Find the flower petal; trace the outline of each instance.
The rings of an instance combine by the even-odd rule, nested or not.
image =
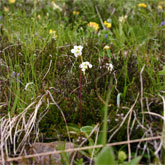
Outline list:
[[[89,68],[92,68],[92,64],[89,64]]]
[[[83,48],[81,45],[77,47],[80,49],[81,52]]]
[[[75,53],[75,49],[71,49],[71,53]]]
[[[86,69],[82,68],[82,71],[85,72],[85,70]]]
[[[74,49],[77,49],[78,46],[76,45],[75,44]]]

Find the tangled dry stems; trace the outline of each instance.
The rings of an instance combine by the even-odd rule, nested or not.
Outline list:
[[[22,155],[23,152],[25,148],[26,144],[30,145],[29,141],[33,142],[37,141],[39,133],[39,129],[38,127],[39,123],[48,111],[49,106],[50,102],[48,98],[48,97],[47,98],[47,105],[46,109],[39,113],[39,110],[44,101],[45,96],[48,96],[50,96],[51,104],[55,104],[59,110],[60,110],[65,122],[68,135],[69,139],[70,139],[69,129],[68,128],[65,117],[61,109],[55,101],[52,96],[50,92],[51,91],[46,91],[46,93],[41,96],[37,97],[35,101],[34,101],[24,109],[25,110],[17,115],[11,116],[10,112],[7,117],[6,116],[0,119],[0,140],[1,160],[2,164],[5,164],[6,158],[10,157],[12,155],[13,157]],[[31,135],[32,133],[36,135],[33,141],[31,141]],[[33,111],[31,112],[29,114],[29,111]],[[12,146],[14,147],[9,147]]]

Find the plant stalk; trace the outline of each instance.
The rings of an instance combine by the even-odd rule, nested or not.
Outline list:
[[[82,70],[80,68],[80,92],[79,99],[80,97],[80,102],[79,107],[80,105],[80,123],[82,126]]]

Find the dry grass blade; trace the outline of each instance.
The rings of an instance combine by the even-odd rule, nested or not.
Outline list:
[[[52,61],[51,59],[48,70],[47,71],[42,80],[44,80],[47,75],[49,72],[51,67]]]
[[[6,162],[10,162],[17,161],[23,159],[36,158],[34,157],[45,156],[55,154],[59,154],[69,152],[74,152],[86,150],[97,148],[101,148],[105,146],[103,145],[97,145],[95,146],[90,146],[78,148],[68,149],[67,150],[55,151],[43,153],[36,154],[24,156],[22,156],[14,158],[8,158],[7,157]],[[159,140],[163,137],[161,136],[155,136],[157,137],[152,137],[140,139],[138,139],[127,141],[118,142],[107,144],[105,145],[108,146],[114,146],[126,144],[131,143],[135,143],[142,142],[146,141]]]
[[[128,116],[132,111],[137,102],[139,95],[139,94],[138,92],[136,99],[134,103],[131,107],[127,114],[125,116],[123,120],[117,129],[113,132],[111,136],[109,137],[108,142],[110,142],[113,137],[119,130],[123,125],[126,120]]]
[[[36,127],[36,126],[38,111],[41,106],[43,102],[43,98],[48,94],[46,92],[45,94],[41,96],[38,102],[37,101],[38,98],[24,109],[24,111],[17,115],[11,117],[11,115],[6,116],[0,119],[0,136],[1,134],[0,144],[1,154],[2,164],[5,164],[5,157],[9,157],[7,156],[11,154],[14,156],[19,154],[20,155],[21,155],[24,149],[26,143],[30,137],[30,135],[34,129],[35,128],[36,128],[35,131],[38,132],[38,130]],[[28,112],[28,111],[34,108],[34,110],[30,115],[29,117]],[[13,145],[13,148],[10,147],[9,149],[8,144]]]
[[[165,96],[164,98],[161,94],[160,96],[162,98],[163,102],[163,115],[164,121],[163,125],[162,138],[162,145],[165,150]]]
[[[132,114],[133,108],[129,115],[127,127],[127,140],[130,141],[130,125]],[[129,142],[128,145],[128,161],[131,161],[131,147]]]
[[[143,79],[142,74],[144,70],[145,66],[146,65],[144,65],[141,70],[140,74],[140,78],[141,90],[141,111],[144,112],[143,98]],[[144,114],[142,117],[142,125],[144,125]]]
[[[58,106],[57,107],[60,111],[65,123],[68,136],[70,143],[71,141],[68,125],[65,117],[65,116],[62,110],[56,102],[53,97],[51,93],[49,93],[51,92],[47,90],[48,93],[54,105]]]
[[[98,128],[99,126],[99,122],[92,130],[87,138],[83,141],[81,143],[78,148],[82,147],[88,140]],[[76,151],[72,157],[71,164],[72,165],[73,165],[74,159],[76,155],[77,152]]]
[[[99,127],[97,130],[95,142],[94,146],[96,146],[98,140],[99,132]],[[90,165],[92,165],[94,155],[95,149],[94,147],[93,149],[90,161]]]
[[[17,151],[21,148],[22,148],[23,145],[24,147],[24,144],[28,138],[30,134],[31,133],[33,128],[35,127],[35,123],[37,118],[38,111],[41,105],[42,105],[43,99],[44,98],[46,94],[44,94],[40,99],[36,106],[35,105],[35,109],[34,111],[30,116],[27,122],[24,126],[25,131],[26,129],[24,137],[19,145],[17,149]],[[21,119],[25,119],[25,115],[24,117]]]
[[[147,114],[155,116],[161,118],[163,120],[165,120],[165,117],[153,112],[143,112],[143,114]]]

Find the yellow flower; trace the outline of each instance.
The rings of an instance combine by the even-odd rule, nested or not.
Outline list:
[[[165,5],[165,2],[164,1],[160,1],[159,4],[161,5]]]
[[[17,1],[15,0],[9,0],[7,1],[11,4],[13,4]]]
[[[99,28],[99,24],[98,24],[94,22],[89,22],[87,26],[92,28],[97,32]]]
[[[160,10],[162,10],[164,8],[160,5],[159,4],[157,8]]]
[[[108,21],[104,21],[104,24],[106,28],[110,29],[112,26],[112,24],[107,22]]]
[[[146,8],[148,6],[144,3],[139,3],[138,6],[141,7]]]
[[[73,11],[73,15],[79,15],[79,11]]]
[[[105,45],[103,49],[106,50],[110,49],[110,48],[107,44],[106,47]]]
[[[57,38],[56,31],[51,29],[49,30],[49,34],[53,36],[53,38]]]
[[[5,7],[4,6],[4,11],[7,12],[9,12],[9,8]]]

